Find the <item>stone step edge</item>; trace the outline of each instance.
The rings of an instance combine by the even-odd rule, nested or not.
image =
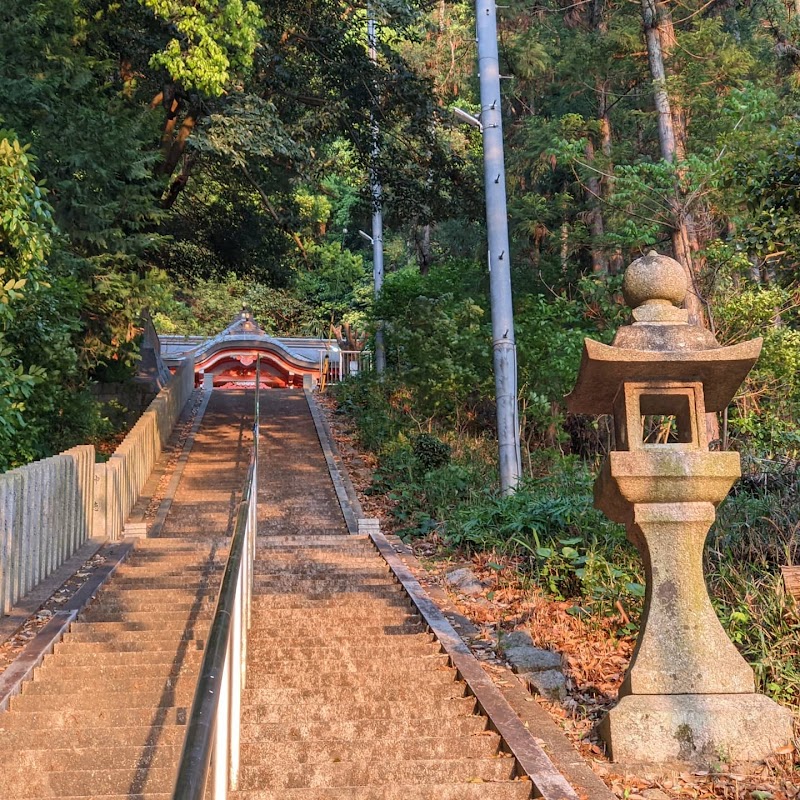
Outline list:
[[[36,668],[40,666],[45,656],[52,653],[57,643],[61,641],[82,609],[88,605],[99,590],[113,575],[130,554],[136,540],[127,538],[116,544],[109,550],[110,556],[104,565],[96,571],[65,605],[63,609],[55,613],[53,617],[21,651],[0,675],[0,713],[8,709],[11,698],[21,693],[25,682],[32,679]]]
[[[380,530],[378,520],[361,519],[361,531],[366,531],[377,549],[448,656],[480,708],[500,735],[523,773],[529,777],[540,796],[545,800],[579,800],[579,796],[564,777],[491,679],[438,606],[421,585],[401,557]]]

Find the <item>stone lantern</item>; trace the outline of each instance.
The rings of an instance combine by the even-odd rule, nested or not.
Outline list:
[[[567,398],[568,409],[577,414],[613,414],[616,449],[610,453],[594,486],[595,505],[614,521],[625,524],[628,536],[642,557],[646,579],[645,601],[639,636],[618,702],[601,724],[601,731],[615,761],[632,762],[759,760],[792,740],[792,714],[755,690],[753,672],[726,635],[711,605],[703,575],[703,547],[717,507],[741,473],[738,452],[709,452],[705,413],[724,410],[760,354],[761,339],[722,348],[710,332],[687,321],[687,311],[677,307],[686,296],[686,277],[680,263],[652,251],[627,267],[622,292],[632,310],[633,324],[620,328],[610,346],[587,338],[576,386]],[[647,441],[645,419],[661,423],[662,436],[655,442]]]

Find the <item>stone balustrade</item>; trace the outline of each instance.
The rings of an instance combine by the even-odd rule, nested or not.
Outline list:
[[[94,535],[116,541],[121,537],[125,522],[140,496],[142,489],[165,445],[183,408],[194,388],[194,363],[188,358],[177,370],[168,384],[154,399],[108,461],[95,466],[94,518]]]
[[[8,614],[15,603],[57,568],[92,536],[95,448],[90,445],[76,447],[55,456],[35,462],[0,475],[0,606],[3,614]]]
[[[148,407],[106,464],[95,464],[95,448],[91,445],[80,446],[0,475],[0,614],[8,614],[15,603],[68,559],[90,538],[116,540],[121,537],[125,521],[137,500],[194,387],[194,364],[187,359]]]

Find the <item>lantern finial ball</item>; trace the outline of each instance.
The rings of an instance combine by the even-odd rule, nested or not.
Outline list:
[[[643,305],[671,305],[678,306],[684,301],[687,291],[686,274],[681,264],[674,259],[651,250],[646,255],[635,260],[628,266],[624,276],[622,290],[626,303],[630,308],[635,309]]]

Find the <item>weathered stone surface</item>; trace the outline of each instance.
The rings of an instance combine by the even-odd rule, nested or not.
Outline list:
[[[501,634],[498,644],[498,650],[509,662],[516,673],[526,673],[561,669],[561,656],[555,652],[536,647],[533,643],[531,635],[524,631],[518,631],[508,634]]]
[[[624,297],[633,310],[634,324],[620,328],[610,347],[587,339],[578,380],[567,404],[572,412],[613,413],[616,444],[595,485],[595,504],[611,519],[624,524],[643,561],[647,590],[638,641],[620,693],[622,699],[600,727],[615,760],[644,762],[761,759],[790,740],[790,715],[767,698],[754,694],[754,674],[721,627],[708,596],[703,573],[703,548],[716,508],[740,473],[738,453],[709,452],[705,413],[724,409],[760,353],[761,340],[722,348],[709,331],[688,322],[686,311],[672,307],[686,296],[686,280],[681,264],[652,252],[631,264],[624,279]],[[671,421],[656,437],[648,438],[643,430],[645,417]]]
[[[721,760],[736,762],[759,761],[790,742],[792,735],[792,714],[765,696],[754,694],[722,695],[695,695],[664,696],[631,695],[623,698],[600,725],[604,740],[610,743],[612,757],[615,761],[642,762],[686,761],[700,763],[709,763]]]
[[[680,304],[684,301],[687,290],[686,274],[681,264],[675,260],[651,250],[644,256],[637,259],[630,264],[625,273],[622,288],[626,303],[633,309],[645,304],[666,305]]]
[[[705,538],[715,516],[712,503],[665,503],[661,504],[636,504],[629,534],[642,555],[649,592],[646,599],[642,627],[634,659],[621,689],[621,694],[710,694],[751,693],[755,691],[753,672],[725,633],[712,607],[704,580],[702,561]]]
[[[552,669],[541,671],[524,673],[522,676],[528,685],[529,689],[534,692],[553,702],[562,702],[566,696],[566,683],[564,675],[558,670]]]
[[[479,595],[483,592],[484,588],[473,572],[468,568],[461,568],[453,571],[446,574],[445,579],[448,585],[464,594],[475,596]]]

